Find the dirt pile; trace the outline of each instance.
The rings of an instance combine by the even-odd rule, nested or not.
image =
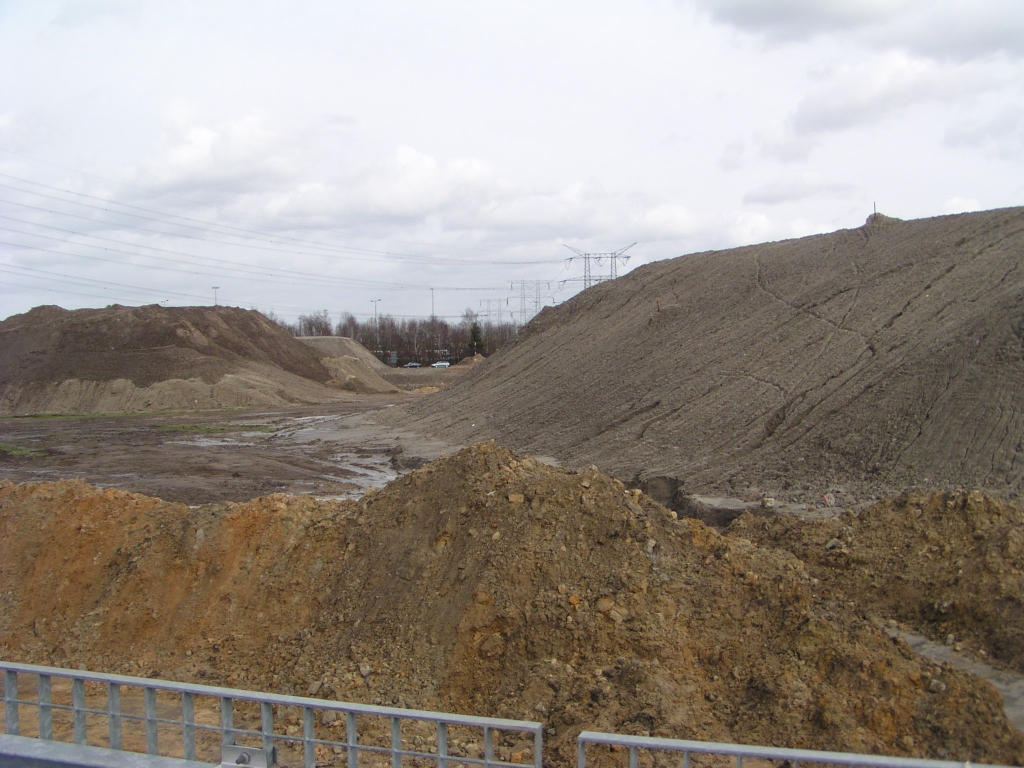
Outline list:
[[[976,487],[998,492],[1024,492],[1024,296],[1024,207],[911,221],[875,216],[861,228],[794,240],[692,255],[646,265],[614,281],[599,284],[557,307],[546,309],[522,331],[518,340],[441,393],[412,406],[409,416],[392,414],[464,442],[490,438],[528,452],[553,455],[572,465],[595,464],[626,481],[663,477],[682,482],[685,492],[734,497],[759,492],[784,500],[813,501],[834,484],[856,498],[895,494],[908,487]]]
[[[340,388],[363,394],[396,393],[399,389],[387,381],[361,359],[353,356],[326,357],[321,360],[322,365],[330,372],[332,379]]]
[[[1010,763],[1024,761],[1024,736],[1009,729],[992,686],[921,659],[817,585],[798,558],[688,521],[597,471],[570,473],[484,443],[429,464],[356,502],[327,502],[277,495],[248,502],[195,508],[73,482],[0,486],[0,654],[9,658],[208,681],[288,692],[544,720],[553,765],[573,764],[575,734],[588,729]]]
[[[65,310],[54,306],[40,307],[0,322],[0,413],[130,411],[172,409],[197,409],[282,404],[288,402],[325,402],[341,394],[324,386],[331,378],[315,352],[258,312],[229,307],[125,307],[113,305],[103,309]]]
[[[764,545],[785,549],[806,564],[811,574],[839,599],[854,602],[861,613],[899,621],[937,641],[954,643],[1024,672],[1024,512],[1019,505],[1005,504],[978,492],[957,491],[948,493],[913,492],[874,506],[857,515],[847,514],[837,519],[810,522],[783,515],[769,520],[748,515],[734,522],[728,531]]]

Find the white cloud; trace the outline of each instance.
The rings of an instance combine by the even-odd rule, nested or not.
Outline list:
[[[951,214],[969,212],[982,210],[983,206],[979,200],[971,198],[955,197],[945,201],[942,207],[944,213]]]
[[[156,150],[140,166],[138,183],[163,190],[178,190],[190,188],[241,190],[257,179],[265,183],[290,177],[296,172],[291,148],[266,125],[265,118],[258,114],[244,115],[236,120],[208,126],[198,119],[190,105],[179,101],[164,108],[163,127]]]

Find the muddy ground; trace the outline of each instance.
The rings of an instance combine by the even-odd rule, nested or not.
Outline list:
[[[417,395],[404,394],[370,396],[332,404],[218,412],[42,417],[10,417],[0,419],[0,477],[16,482],[81,478],[99,487],[114,487],[191,505],[245,500],[275,492],[309,495],[325,498],[358,496],[369,487],[379,487],[399,475],[456,447],[437,437],[421,436],[398,428],[369,424],[368,415],[409,401]]]

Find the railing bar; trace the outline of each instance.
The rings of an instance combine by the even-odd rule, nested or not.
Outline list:
[[[347,702],[264,693],[188,683],[180,683],[127,676],[75,670],[73,674],[67,669],[0,661],[0,668],[16,673],[21,672],[37,675],[43,673],[63,678],[79,678],[87,682],[114,683],[132,686],[137,688],[152,687],[158,690],[215,697],[226,696],[235,700],[248,701],[256,703],[264,701],[280,705],[301,707],[306,706],[341,712],[352,712],[363,715],[397,717],[428,722],[446,722],[450,725],[463,725],[482,728],[485,724],[498,730],[528,732],[536,734],[542,731],[542,725],[536,722],[464,715],[423,710],[404,709],[374,705],[363,705]],[[962,768],[962,764],[952,764]]]
[[[392,768],[402,768],[402,757],[400,753],[402,745],[401,728],[401,719],[397,717],[391,717],[390,721],[391,727],[391,741],[392,763]]]
[[[222,738],[221,743],[224,745],[233,745],[236,743],[234,735],[233,720],[233,697],[225,696],[220,697],[220,713]]]
[[[11,670],[5,670],[4,681],[5,725],[5,733],[12,735],[19,736],[18,672]]]
[[[315,713],[313,708],[308,706],[303,708],[303,738],[304,764],[305,768],[316,768],[315,741]]]
[[[274,746],[273,717],[273,705],[267,702],[260,702],[261,714],[262,748],[265,750],[272,750]]]
[[[144,702],[146,745],[147,754],[154,755],[158,754],[158,732],[156,690],[150,686],[143,689]]]
[[[447,758],[448,754],[447,735],[448,737],[447,723],[439,722],[437,724],[437,768],[447,768],[448,764]]]
[[[39,735],[41,739],[53,740],[51,680],[51,675],[38,675],[38,705]]]
[[[629,746],[629,768],[638,768],[638,746]]]
[[[107,684],[107,713],[110,749],[122,750],[122,723],[121,708],[120,687],[118,683],[111,682]]]
[[[196,740],[195,709],[194,694],[187,692],[182,692],[182,724],[183,752],[185,760],[196,760]]]
[[[75,677],[72,680],[72,699],[74,739],[75,743],[81,745],[86,743],[87,735],[85,692],[84,684],[85,680],[81,678]]]
[[[358,751],[357,749],[358,741],[356,715],[353,711],[346,713],[346,731],[347,753],[347,760],[348,768],[358,768]]]

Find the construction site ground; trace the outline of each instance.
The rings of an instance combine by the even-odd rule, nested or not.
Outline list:
[[[15,482],[81,478],[99,487],[114,487],[187,504],[241,501],[276,492],[311,495],[321,498],[359,496],[369,487],[380,487],[406,469],[413,469],[454,447],[439,437],[425,436],[396,427],[376,424],[366,416],[417,397],[404,394],[365,396],[325,405],[285,406],[270,409],[174,413],[72,416],[0,417],[0,476]]]

